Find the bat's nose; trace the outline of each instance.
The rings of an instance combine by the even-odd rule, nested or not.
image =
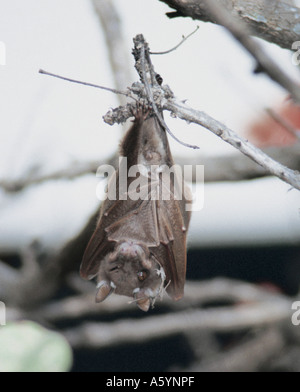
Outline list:
[[[141,247],[132,241],[128,242],[125,242],[121,245],[120,250],[121,254],[127,258],[134,258],[138,256],[142,256],[144,252],[143,251]]]

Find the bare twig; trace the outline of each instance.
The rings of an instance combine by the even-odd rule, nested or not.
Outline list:
[[[208,303],[216,302],[225,300],[234,303],[259,303],[271,301],[285,301],[286,299],[283,295],[270,293],[255,285],[228,279],[215,279],[211,281],[198,283],[191,282],[187,282],[185,288],[185,297],[180,301],[174,303],[169,297],[165,297],[163,302],[157,305],[169,308],[175,311],[183,310],[190,306],[199,306]],[[89,317],[93,315],[99,315],[116,314],[120,312],[124,312],[124,306],[127,306],[127,314],[135,312],[136,308],[130,305],[127,298],[118,296],[112,296],[105,302],[100,305],[95,303],[94,298],[94,287],[92,283],[83,282],[85,284],[85,294],[82,289],[82,295],[73,296],[66,299],[55,301],[36,309],[37,314],[49,322],[55,322],[66,319],[70,320],[80,317]]]
[[[234,147],[257,163],[270,173],[274,175],[293,186],[296,189],[300,190],[300,176],[299,172],[290,169],[277,162],[268,156],[261,150],[239,136],[233,131],[223,124],[217,121],[205,113],[200,111],[195,110],[189,107],[185,104],[174,99],[169,99],[164,103],[163,107],[173,113],[180,118],[191,123],[195,123],[204,127],[226,142]]]
[[[234,18],[238,20],[242,20],[250,30],[252,35],[256,36],[272,43],[274,43],[286,49],[291,49],[293,42],[299,41],[299,31],[300,9],[296,7],[291,1],[287,0],[283,1],[273,0],[257,0],[253,1],[245,0],[219,0],[218,4],[225,6]],[[188,17],[206,22],[219,23],[212,15],[207,12],[206,4],[204,0],[160,0],[168,5],[177,11],[166,13],[170,18],[179,17]]]
[[[191,33],[187,36],[188,37],[183,36],[182,41],[174,47],[166,51],[156,52],[154,52],[150,51],[149,54],[152,55],[163,55],[168,54],[176,50],[188,39],[193,35],[199,30],[199,26],[197,26],[197,28]]]
[[[153,72],[153,67],[151,61],[147,58],[147,68],[145,62],[148,54],[148,45],[141,34],[134,38],[135,46],[134,54],[136,61],[136,67],[144,84],[134,84],[130,90],[136,95],[144,99],[146,90],[146,96],[162,126],[174,137],[168,128],[161,116],[158,107],[168,110],[177,116],[189,122],[193,122],[206,128],[253,160],[269,172],[291,185],[300,191],[300,174],[297,172],[286,167],[272,159],[246,140],[240,137],[233,131],[221,123],[215,120],[203,112],[195,110],[171,97],[174,95],[170,94],[168,89],[161,88],[158,84],[154,82]],[[127,104],[125,108],[121,107],[110,112],[105,115],[104,119],[107,123],[112,124],[131,117],[133,106]],[[153,88],[150,87],[147,76],[147,72],[150,72]],[[196,146],[187,145],[192,148],[196,148]],[[296,90],[300,93],[300,89]]]
[[[299,84],[275,62],[266,52],[260,43],[252,38],[246,26],[242,22],[235,19],[231,15],[220,1],[212,0],[203,0],[207,7],[207,11],[218,23],[226,28],[232,35],[252,56],[257,62],[259,71],[266,73],[272,80],[276,82],[291,94],[294,101],[300,104],[300,88]],[[300,16],[300,10],[299,12],[299,18]]]
[[[123,91],[94,84],[73,79],[62,76],[48,72],[44,70],[39,70],[39,73],[45,75],[53,77],[66,81],[71,82],[76,84],[80,84],[86,86],[100,89],[108,91],[116,94],[123,95],[130,98],[134,99],[130,91]]]
[[[220,332],[237,331],[246,328],[261,327],[285,320],[291,317],[291,305],[290,301],[272,301],[262,304],[247,305],[236,307],[215,308],[210,310],[195,310],[181,312],[173,314],[154,316],[143,319],[135,320],[133,329],[133,324],[132,320],[126,320],[109,323],[86,323],[79,327],[71,329],[65,331],[64,334],[74,348],[82,347],[87,348],[91,347],[95,348],[99,348],[126,343],[134,343],[143,342],[184,332],[196,330],[198,331],[205,330]]]
[[[157,107],[171,111],[175,115],[185,120],[190,123],[192,122],[202,126],[210,131],[223,140],[228,143],[258,164],[270,173],[274,175],[293,186],[300,191],[300,176],[299,172],[290,169],[277,162],[268,156],[259,149],[244,139],[239,136],[233,131],[221,123],[212,118],[203,112],[192,109],[185,104],[173,98],[173,94],[166,94],[166,89],[160,87],[157,83],[150,87],[146,74],[147,70],[144,65],[143,60],[148,49],[148,46],[141,34],[134,38],[135,46],[134,54],[136,61],[136,67],[142,80],[145,79],[145,87],[141,84],[134,84],[131,89],[137,95],[144,99],[146,89],[146,96],[152,105],[155,113],[159,120],[160,116]],[[123,120],[132,115],[127,105],[125,108],[121,107],[109,112],[104,116],[104,120],[110,124],[117,122],[121,119]],[[152,64],[148,64],[148,70],[152,68]],[[144,50],[141,49],[144,45]]]
[[[226,154],[218,156],[205,155],[203,152],[189,157],[176,157],[176,163],[182,166],[187,165],[193,166],[200,165],[205,165],[205,182],[228,181],[239,181],[264,177],[270,175],[269,171],[244,155],[237,150],[231,154]],[[294,170],[300,171],[300,143],[296,143],[290,146],[278,147],[269,147],[262,149],[263,152],[274,160],[281,163],[281,164]],[[192,174],[192,177],[185,177],[188,182],[196,182],[195,174]]]
[[[71,180],[79,177],[94,173],[95,174],[100,165],[108,162],[101,161],[96,161],[76,163],[66,168],[49,174],[41,175],[30,176],[26,178],[15,181],[11,181],[5,180],[0,181],[0,187],[7,192],[17,192],[21,191],[25,188],[33,185],[37,185],[48,181],[67,180]],[[109,163],[114,163],[114,157],[108,160]]]
[[[271,359],[279,355],[285,344],[285,340],[281,331],[277,328],[271,327],[264,330],[259,333],[254,337],[225,352],[216,355],[211,359],[193,365],[185,370],[191,372],[253,372],[257,371]]]
[[[128,85],[128,81],[132,80],[132,71],[130,65],[130,60],[128,52],[126,50],[126,45],[123,34],[121,21],[116,8],[112,0],[92,0],[96,13],[99,18],[106,42],[109,60],[116,89],[123,90]],[[120,104],[125,106],[126,102],[123,96],[119,96]]]
[[[232,181],[237,181],[263,177],[270,175],[269,171],[243,155],[238,153],[215,156],[207,156],[202,152],[197,156],[176,157],[176,163],[181,166],[188,165],[192,166],[201,165],[205,165],[205,182]],[[57,172],[52,173],[48,175],[32,176],[16,181],[0,181],[0,187],[7,192],[18,192],[33,185],[37,185],[48,181],[69,180],[90,174],[95,174],[98,168],[102,164],[100,161],[82,163],[77,163],[72,166]],[[274,160],[279,162],[285,166],[300,171],[300,152],[299,143],[285,147],[270,147],[261,150]],[[117,168],[118,159],[117,154],[108,160],[108,164]],[[186,181],[195,182],[197,178],[185,176]]]

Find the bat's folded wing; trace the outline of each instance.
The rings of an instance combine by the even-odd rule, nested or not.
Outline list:
[[[159,232],[160,238],[160,246],[156,248],[152,248],[151,251],[155,257],[163,267],[166,274],[167,291],[173,300],[179,300],[184,295],[184,289],[186,270],[186,230],[179,202],[175,200],[168,200],[170,201],[159,202],[157,210]]]
[[[149,247],[159,246],[160,242],[156,210],[156,202],[152,200],[146,200],[142,201],[137,201],[135,208],[105,229],[108,236],[108,240],[117,242],[133,240],[136,243],[140,243]]]

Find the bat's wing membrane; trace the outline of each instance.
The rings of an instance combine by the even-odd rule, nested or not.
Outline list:
[[[186,268],[186,231],[183,218],[180,207],[180,202],[174,199],[167,202],[157,202],[157,211],[159,232],[161,245],[157,248],[150,249],[151,251],[163,267],[166,274],[166,283],[169,283],[167,290],[168,293],[173,299],[178,300],[183,296],[185,280]]]
[[[110,243],[106,239],[106,234],[101,225],[98,225],[96,230],[90,240],[83,257],[82,263],[80,269],[80,273],[83,278],[89,280],[96,276],[98,272],[99,268],[99,264],[104,256],[110,251],[112,247]]]
[[[142,243],[149,247],[159,246],[160,241],[156,211],[156,205],[154,200],[145,200],[143,201],[136,201],[137,205],[135,209],[132,203],[131,206],[131,211],[120,219],[106,228],[105,231],[107,232],[109,241],[113,241],[118,242],[124,240],[131,240]]]

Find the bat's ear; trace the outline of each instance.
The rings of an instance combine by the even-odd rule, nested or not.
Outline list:
[[[168,294],[171,298],[172,300],[177,301],[181,299],[184,295],[184,285],[182,285],[179,287],[176,285],[172,284],[172,282],[171,282],[166,289],[166,290]]]
[[[149,309],[151,304],[151,300],[149,298],[145,298],[140,300],[137,302],[137,305],[142,311],[147,312],[148,312]]]
[[[142,311],[147,312],[149,309],[151,305],[151,300],[144,290],[139,290],[133,294],[136,301],[137,305]]]
[[[96,302],[96,303],[100,303],[104,301],[107,297],[113,293],[114,289],[107,281],[102,281],[97,285]]]

